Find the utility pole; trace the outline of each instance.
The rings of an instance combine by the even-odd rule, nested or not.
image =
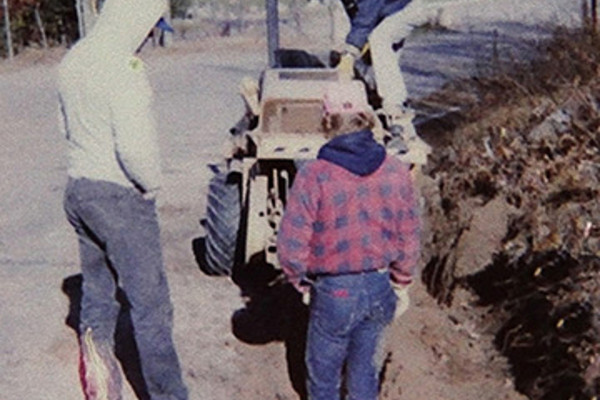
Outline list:
[[[266,16],[268,43],[268,58],[269,66],[273,68],[277,66],[276,54],[275,53],[279,46],[279,25],[278,4],[278,0],[266,0]]]
[[[8,59],[11,60],[14,56],[14,51],[13,49],[12,38],[10,20],[9,11],[8,0],[3,0],[4,22],[5,31],[6,39],[6,44],[8,52]]]

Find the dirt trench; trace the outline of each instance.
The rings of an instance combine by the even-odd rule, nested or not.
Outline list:
[[[600,265],[600,79],[592,78],[583,84],[573,80],[550,93],[542,93],[527,89],[509,101],[501,93],[517,91],[519,83],[511,78],[503,77],[477,82],[478,94],[456,92],[456,85],[436,95],[436,101],[476,98],[468,111],[448,116],[421,128],[420,133],[436,147],[425,169],[422,185],[424,204],[425,234],[422,277],[428,292],[441,304],[455,310],[455,298],[467,298],[472,308],[466,313],[459,314],[464,323],[474,319],[478,330],[494,334],[494,346],[508,361],[516,389],[533,400],[597,399],[600,392],[600,285],[598,278]]]

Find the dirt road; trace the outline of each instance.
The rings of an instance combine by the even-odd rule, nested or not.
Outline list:
[[[192,400],[263,399],[297,399],[301,331],[289,333],[279,340],[267,340],[262,344],[248,344],[233,335],[231,323],[232,314],[243,306],[239,288],[228,279],[207,277],[198,270],[192,250],[192,241],[203,233],[197,221],[204,215],[205,191],[211,173],[205,164],[219,160],[224,136],[243,107],[236,93],[238,83],[244,75],[256,76],[266,63],[261,42],[237,42],[231,46],[214,47],[211,43],[179,51],[145,50],[156,96],[156,112],[159,123],[165,185],[159,207],[166,265],[175,309],[175,338]],[[54,95],[54,62],[43,61],[25,68],[5,66],[0,74],[0,165],[3,172],[0,182],[0,284],[0,400],[41,399],[77,400],[83,398],[78,378],[78,355],[76,334],[73,328],[77,318],[79,288],[77,241],[62,212],[62,193],[66,180],[65,146],[57,128],[57,107]],[[491,400],[520,398],[504,375],[502,361],[490,362],[490,346],[485,334],[454,323],[448,311],[439,308],[418,284],[413,291],[413,306],[402,320],[393,327],[390,338],[388,366],[383,391],[383,398],[413,400],[432,399]],[[426,79],[423,58],[416,57],[407,64],[414,76],[409,83],[417,88],[419,79]],[[136,368],[124,364],[133,385],[127,386],[125,399],[135,399]],[[418,56],[424,48],[416,43],[409,51]],[[129,326],[124,318],[120,334],[126,334]],[[124,359],[130,359],[127,346],[120,350]],[[432,55],[438,49],[425,41]],[[444,59],[450,55],[442,50],[437,56]]]

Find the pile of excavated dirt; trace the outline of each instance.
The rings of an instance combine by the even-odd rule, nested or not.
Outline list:
[[[435,145],[434,155],[425,169],[423,188],[426,228],[423,280],[429,293],[452,310],[461,324],[474,324],[476,331],[493,335],[495,348],[507,358],[517,389],[531,399],[596,399],[600,391],[600,284],[597,279],[600,268],[600,89],[597,37],[585,34],[576,37],[582,44],[559,47],[568,37],[560,33],[539,57],[525,68],[520,66],[508,74],[455,83],[432,96],[434,101],[463,106],[463,111],[421,127],[421,134]],[[473,308],[464,309],[465,302]]]

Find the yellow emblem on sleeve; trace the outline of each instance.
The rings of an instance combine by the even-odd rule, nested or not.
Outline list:
[[[129,67],[134,71],[139,71],[143,70],[144,66],[144,64],[142,60],[136,57],[132,57],[129,62]]]

